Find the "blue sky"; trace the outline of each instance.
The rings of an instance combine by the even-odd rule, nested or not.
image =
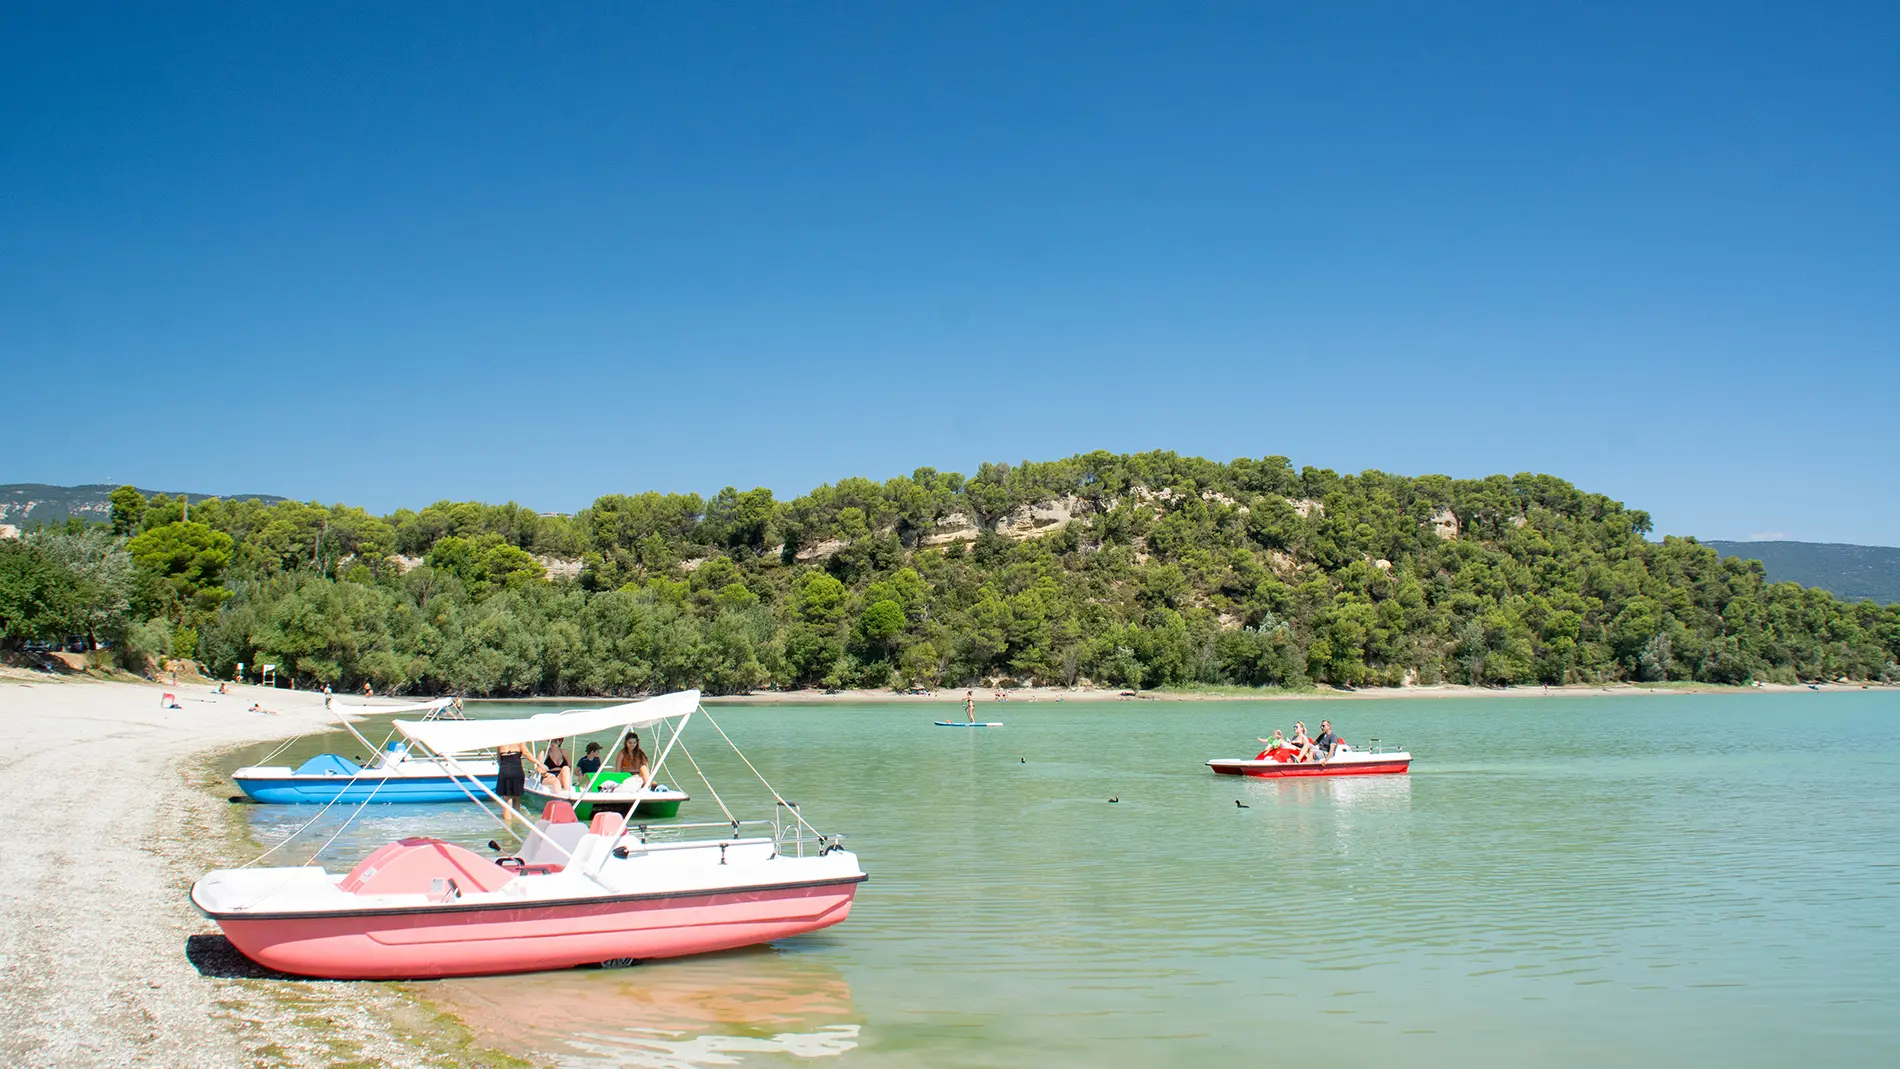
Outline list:
[[[572,511],[604,492],[766,485],[787,496],[841,477],[1155,447],[1220,458],[1287,454],[1298,464],[1463,476],[1545,470],[1651,511],[1661,532],[1900,544],[1900,495],[1893,494],[1900,347],[1900,7],[1887,4],[1119,4],[365,5],[10,5],[0,16],[0,361],[5,363],[0,481],[98,482],[343,500],[381,510],[464,497]]]

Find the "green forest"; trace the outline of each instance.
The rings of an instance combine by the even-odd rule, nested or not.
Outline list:
[[[1762,567],[1680,537],[1651,542],[1649,515],[1545,474],[1469,479],[1295,469],[1284,456],[1224,463],[1160,452],[1124,456],[1098,452],[1051,462],[983,465],[972,478],[926,468],[882,483],[853,477],[783,501],[768,490],[603,496],[576,515],[542,515],[521,506],[444,502],[378,517],[353,506],[215,499],[194,502],[119,488],[107,523],[70,519],[0,543],[0,622],[8,646],[82,638],[127,671],[149,671],[167,656],[197,660],[218,677],[267,662],[297,685],[373,686],[380,692],[477,695],[632,694],[696,686],[721,694],[765,688],[1087,684],[1120,688],[1695,681],[1900,680],[1900,606],[1842,602],[1824,591],[1765,581]]]

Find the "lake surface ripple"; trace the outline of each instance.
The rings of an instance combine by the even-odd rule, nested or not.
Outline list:
[[[1253,703],[983,704],[1003,730],[936,730],[955,704],[712,709],[763,772],[825,831],[846,831],[870,877],[848,922],[823,933],[748,951],[620,969],[439,982],[423,987],[493,1041],[530,1047],[573,1066],[860,1065],[1456,1065],[1900,1065],[1900,694],[1865,694],[1576,697]],[[1414,751],[1412,775],[1308,782],[1239,781],[1207,772],[1207,757],[1252,755],[1255,736],[1327,715],[1356,744],[1374,735]],[[372,806],[322,857],[336,871],[396,835],[426,833],[477,845],[495,835],[471,807]],[[697,724],[686,740],[731,803],[750,776]],[[258,839],[269,843],[310,813],[252,806]],[[472,705],[478,715],[526,715],[523,705]],[[717,817],[708,795],[696,791],[692,817]],[[683,761],[668,776],[690,791],[699,784]],[[340,745],[334,737],[303,742],[291,757]]]

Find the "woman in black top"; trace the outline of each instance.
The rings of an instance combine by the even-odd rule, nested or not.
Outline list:
[[[519,806],[525,787],[524,763],[539,765],[532,752],[524,743],[510,743],[497,748],[498,771],[496,793],[507,805],[507,814],[512,815]]]
[[[546,775],[556,777],[559,788],[565,790],[572,790],[572,772],[571,763],[560,740],[550,740],[542,759],[543,767]]]

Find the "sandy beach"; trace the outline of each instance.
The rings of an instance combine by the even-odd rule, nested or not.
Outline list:
[[[0,834],[13,847],[0,856],[0,969],[10,980],[0,1005],[0,1051],[6,1065],[198,1067],[245,1067],[322,1065],[453,1066],[515,1064],[510,1059],[459,1048],[467,1033],[396,986],[245,978],[246,969],[187,900],[189,885],[205,868],[242,861],[225,810],[229,786],[204,770],[211,756],[240,745],[323,730],[334,724],[317,694],[241,687],[219,696],[214,687],[31,679],[0,677],[0,725],[20,761],[18,790],[0,817]],[[111,791],[111,802],[83,800],[81,790]],[[178,696],[179,709],[161,709],[161,693]],[[278,711],[273,716],[247,711],[254,701]]]

